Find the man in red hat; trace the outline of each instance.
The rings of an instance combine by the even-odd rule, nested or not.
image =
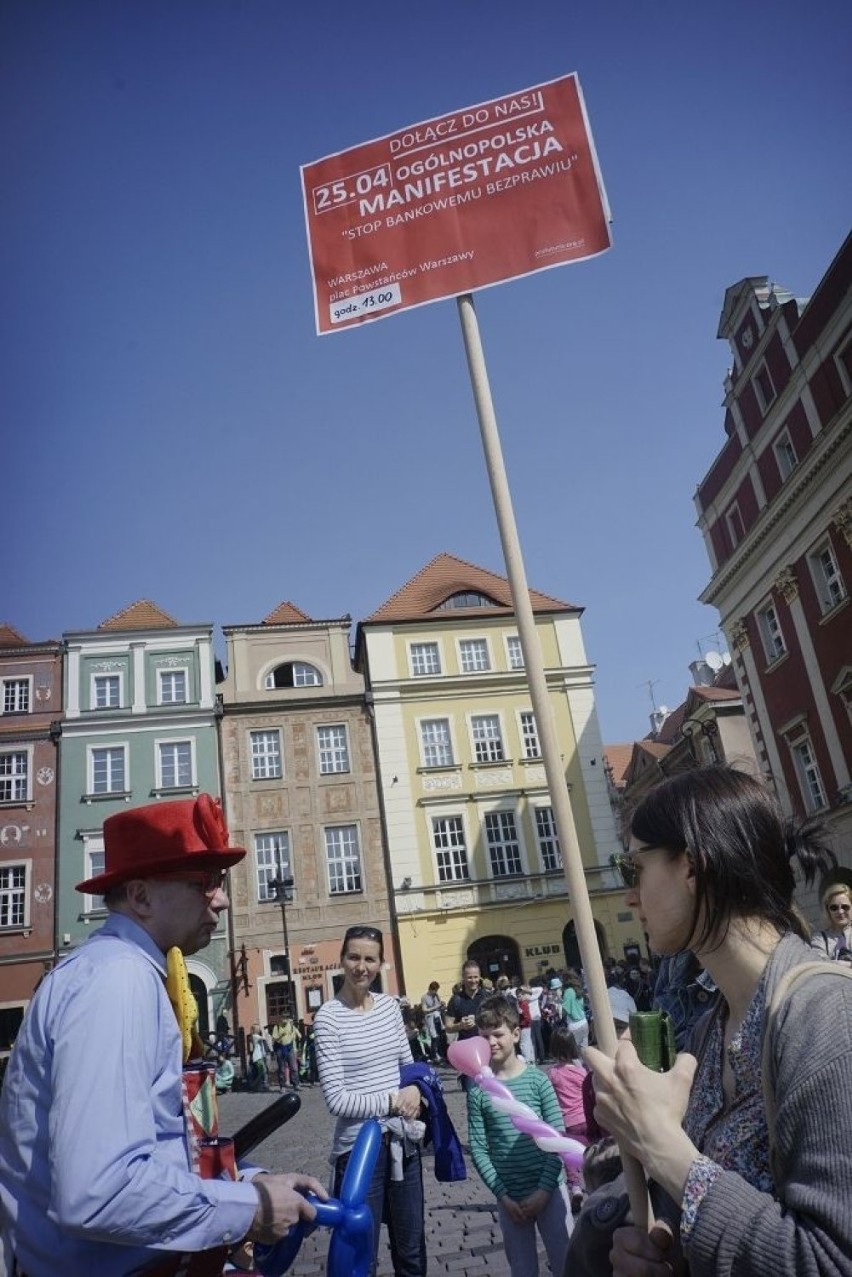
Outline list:
[[[203,1179],[191,1169],[182,1099],[182,1038],[166,989],[166,952],[175,945],[188,955],[207,945],[229,900],[224,892],[225,871],[245,856],[245,849],[231,846],[219,803],[204,793],[195,800],[159,803],[115,815],[104,821],[105,873],[78,885],[77,891],[103,895],[110,916],[104,926],[46,976],[30,1004],[8,1065],[0,1106],[0,1215],[7,1272],[25,1277],[118,1277],[160,1271],[169,1257],[214,1250],[248,1240],[273,1242],[316,1213],[302,1192],[327,1196],[320,1182],[304,1174],[259,1175],[253,1180]]]

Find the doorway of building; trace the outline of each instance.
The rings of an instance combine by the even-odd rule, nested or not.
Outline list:
[[[582,966],[579,944],[576,936],[575,923],[571,919],[563,929],[562,938],[566,967],[579,971]],[[602,959],[608,956],[608,945],[602,924],[596,920],[593,920],[600,953]]]
[[[521,977],[522,971],[517,943],[510,936],[492,935],[475,940],[468,948],[466,957],[479,963],[482,976],[493,982],[501,975]]]
[[[206,1043],[210,1027],[209,1019],[208,990],[204,981],[196,974],[189,972],[188,977],[191,991],[195,998],[198,1009],[198,1031],[202,1041]]]

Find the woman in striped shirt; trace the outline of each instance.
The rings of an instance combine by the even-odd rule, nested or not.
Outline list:
[[[345,979],[336,997],[321,1006],[314,1020],[317,1065],[324,1098],[331,1113],[337,1118],[330,1160],[334,1168],[334,1194],[338,1197],[348,1157],[364,1120],[375,1117],[383,1127],[383,1140],[367,1199],[374,1220],[374,1246],[376,1255],[381,1221],[387,1222],[395,1277],[422,1277],[427,1272],[420,1144],[425,1129],[419,1119],[420,1093],[416,1086],[400,1087],[400,1067],[413,1061],[399,1006],[393,997],[371,990],[383,962],[383,938],[380,930],[367,926],[353,926],[345,934],[340,958]]]

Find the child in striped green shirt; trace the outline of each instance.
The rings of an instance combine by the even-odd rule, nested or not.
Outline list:
[[[472,1086],[467,1095],[470,1150],[478,1173],[497,1199],[498,1213],[512,1277],[539,1277],[536,1230],[541,1234],[553,1274],[562,1274],[572,1220],[561,1161],[558,1155],[545,1152],[513,1126],[510,1117],[496,1111],[486,1091]],[[517,1005],[499,994],[483,1000],[476,1017],[478,1032],[488,1043],[491,1055],[490,1066],[496,1078],[511,1091],[514,1098],[525,1104],[556,1130],[565,1130],[561,1110],[549,1078],[515,1053],[520,1034]]]

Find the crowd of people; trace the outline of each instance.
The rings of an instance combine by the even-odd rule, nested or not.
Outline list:
[[[234,1041],[222,1017],[205,1044],[196,1037],[180,994],[183,957],[207,945],[227,903],[223,872],[246,854],[231,845],[220,808],[209,796],[129,810],[104,822],[105,870],[77,890],[103,895],[109,917],[103,928],[46,976],[31,1002],[9,1064],[0,1101],[0,1216],[6,1272],[16,1277],[219,1274],[237,1245],[276,1242],[316,1213],[309,1196],[338,1195],[358,1133],[369,1118],[381,1126],[379,1153],[366,1198],[374,1223],[374,1266],[381,1226],[387,1225],[395,1277],[423,1277],[428,1267],[421,1148],[431,1139],[438,1178],[464,1179],[464,1154],[443,1099],[450,1042],[479,1038],[505,1103],[464,1073],[470,1160],[493,1196],[512,1277],[537,1277],[539,1237],[555,1277],[825,1277],[852,1275],[852,1151],[852,873],[840,867],[815,826],[790,829],[763,784],[730,768],[701,768],[663,782],[632,812],[628,853],[615,859],[625,883],[625,903],[638,917],[657,960],[604,961],[610,1008],[619,1040],[614,1059],[601,1052],[581,971],[549,969],[526,980],[518,973],[483,970],[469,957],[445,1003],[437,980],[414,1002],[377,991],[386,937],[373,925],[350,926],[342,940],[340,987],[306,1026],[287,1014],[252,1027],[245,1041],[250,1083],[257,1090],[318,1080],[334,1124],[329,1189],[310,1176],[237,1165],[215,1126],[215,1100],[198,1106],[189,1081],[205,1058],[221,1094],[235,1084]],[[655,1007],[680,1051],[666,1074],[642,1062],[636,1048],[644,1022],[630,1016]],[[656,1221],[646,1229],[631,1223],[620,1171],[620,1149],[640,1162],[648,1176]],[[576,1141],[583,1165],[531,1139],[512,1118],[517,1111]],[[798,880],[819,882],[824,918],[813,934],[793,901]]]

